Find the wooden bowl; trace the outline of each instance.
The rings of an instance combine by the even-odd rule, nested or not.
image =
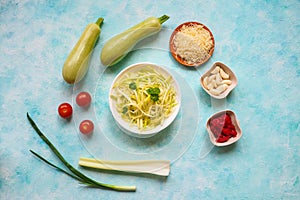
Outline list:
[[[185,22],[177,27],[173,32],[170,38],[169,45],[170,51],[175,60],[179,62],[181,64],[185,66],[192,67],[196,67],[201,65],[208,61],[212,55],[214,51],[215,44],[214,37],[211,31],[204,25],[198,22]],[[190,64],[184,59],[177,54],[176,53],[176,47],[174,43],[174,39],[176,34],[180,31],[183,26],[191,26],[195,24],[197,25],[201,25],[204,29],[208,31],[211,37],[213,45],[209,52],[208,51],[209,56],[206,59],[199,62]]]

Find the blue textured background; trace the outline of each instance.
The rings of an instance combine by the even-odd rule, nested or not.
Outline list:
[[[300,99],[299,95],[300,69],[300,4],[299,0],[281,1],[247,1],[204,1],[156,1],[146,0],[142,3],[138,0],[116,1],[12,1],[0,0],[0,6],[0,147],[0,199],[171,199],[300,199]],[[73,121],[67,122],[57,116],[57,106],[64,101],[72,102],[73,88],[64,82],[61,76],[62,65],[71,48],[75,43],[86,25],[101,16],[105,18],[100,40],[103,41],[150,16],[160,16],[164,14],[170,15],[170,19],[163,24],[165,28],[174,29],[180,24],[187,21],[200,21],[211,29],[215,37],[216,47],[212,59],[194,72],[201,75],[216,61],[221,61],[230,66],[239,79],[239,84],[227,99],[226,107],[235,111],[240,122],[243,132],[242,138],[234,145],[222,148],[214,148],[205,155],[201,154],[203,143],[208,138],[205,128],[205,121],[212,113],[213,102],[200,87],[198,80],[188,80],[199,98],[201,114],[200,121],[190,121],[191,125],[199,124],[199,129],[190,147],[179,159],[172,163],[170,176],[166,179],[148,176],[102,173],[83,170],[87,174],[98,180],[124,185],[136,185],[138,189],[135,193],[123,193],[82,187],[74,180],[49,167],[30,154],[29,149],[33,149],[56,163],[57,160],[29,125],[26,119],[26,111],[30,113],[40,127],[71,164],[76,166],[80,156],[91,156],[77,135]],[[164,61],[176,63],[171,57],[166,57]]]

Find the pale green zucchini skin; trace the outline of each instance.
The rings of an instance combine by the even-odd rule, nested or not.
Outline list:
[[[169,16],[165,15],[159,18],[154,17],[150,17],[136,25],[113,37],[105,43],[102,49],[100,57],[101,63],[105,66],[111,66],[117,63],[125,57],[133,48],[138,42],[160,31],[162,23],[169,19]]]
[[[66,60],[63,67],[62,74],[62,75],[64,79],[67,83],[72,84],[76,83],[82,80],[88,70],[89,66],[90,57],[93,50],[96,42],[99,36],[101,31],[100,26],[103,22],[103,18],[99,18],[96,23],[92,23],[87,25],[84,31],[79,39],[71,51]]]

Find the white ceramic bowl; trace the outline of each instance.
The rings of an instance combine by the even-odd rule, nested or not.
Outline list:
[[[238,121],[236,116],[234,112],[230,110],[223,110],[225,111],[221,111],[214,114],[207,120],[206,127],[208,133],[211,141],[215,146],[227,146],[236,142],[240,139],[242,135],[242,131],[240,127],[239,121]],[[213,132],[213,127],[211,127],[212,124],[210,123],[212,119],[224,114],[227,113],[230,117],[231,121],[234,126],[237,133],[235,137],[231,137],[228,141],[224,142],[217,142],[217,138]],[[225,123],[225,122],[226,121],[222,122]]]
[[[109,104],[111,112],[113,116],[121,130],[129,135],[140,138],[147,138],[151,137],[160,132],[169,126],[173,122],[177,115],[179,111],[181,103],[181,95],[180,88],[178,83],[172,74],[165,68],[156,64],[145,62],[137,63],[129,66],[120,72],[115,78],[111,86],[109,93]],[[176,93],[176,99],[178,104],[173,108],[173,111],[170,116],[163,121],[162,124],[156,126],[150,129],[140,130],[137,126],[126,121],[122,118],[120,114],[116,109],[116,101],[111,97],[114,93],[114,84],[122,78],[126,74],[131,73],[135,73],[139,71],[149,67],[149,66],[166,78],[171,76],[172,80],[172,85]]]
[[[222,99],[224,98],[237,86],[238,82],[236,75],[234,73],[228,66],[221,62],[215,62],[211,68],[201,76],[200,81],[200,83],[203,89],[212,97],[218,99]],[[216,67],[217,67],[221,68],[224,72],[228,74],[229,76],[228,80],[232,81],[231,82],[231,83],[226,90],[219,94],[213,94],[209,89],[205,87],[204,81],[205,77],[208,77],[212,74]]]

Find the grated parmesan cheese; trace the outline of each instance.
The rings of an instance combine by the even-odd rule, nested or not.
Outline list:
[[[177,55],[186,60],[188,64],[192,64],[201,62],[205,60],[210,56],[209,52],[213,46],[213,42],[209,32],[208,30],[204,29],[202,25],[194,24],[190,25],[184,25],[180,30],[174,37],[174,43]]]

